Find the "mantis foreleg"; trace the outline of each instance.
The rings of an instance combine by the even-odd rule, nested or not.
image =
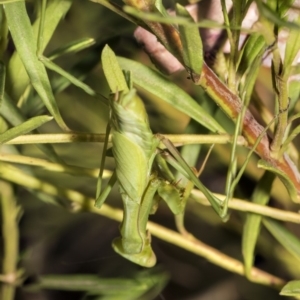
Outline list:
[[[225,218],[226,216],[222,214],[222,201],[212,194],[201,182],[197,177],[195,174],[184,160],[178,151],[170,141],[161,135],[157,135],[157,137],[167,148],[175,159],[169,156],[165,157],[167,158],[169,163],[173,165],[173,167],[174,167],[184,174],[184,176],[192,181],[195,185],[195,186],[201,190],[211,204],[214,209],[221,218]]]

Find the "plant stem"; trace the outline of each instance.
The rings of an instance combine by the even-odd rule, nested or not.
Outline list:
[[[90,177],[97,178],[99,174],[99,169],[92,169],[69,165],[54,163],[48,160],[32,157],[22,155],[8,154],[0,154],[0,161],[8,162],[13,163],[33,166],[40,167],[48,171],[54,172],[65,173],[70,174],[76,176],[86,176]],[[103,174],[103,178],[107,178],[112,175],[112,171],[105,170]]]
[[[0,290],[0,299],[10,300],[14,300],[16,282],[18,278],[17,266],[19,250],[19,237],[18,224],[19,208],[16,204],[13,195],[12,187],[7,183],[0,181],[0,187],[1,191],[0,200],[2,215],[2,225],[3,247],[3,256],[2,271],[2,275],[0,275],[0,279],[3,283]]]
[[[286,222],[290,222],[300,224],[300,217],[299,213],[292,212],[261,205],[250,202],[237,198],[231,198],[228,204],[228,208],[240,211],[252,213]],[[210,206],[210,204],[206,198],[201,191],[194,189],[192,192],[192,199],[199,203],[203,205]],[[223,201],[225,200],[226,196],[221,194],[217,194],[213,194],[219,199]]]
[[[99,142],[104,143],[106,134],[84,133],[65,133],[63,134],[40,134],[26,135],[20,136],[9,141],[5,144],[48,144],[63,143],[86,142]],[[232,143],[233,139],[233,136],[227,134],[213,135],[182,134],[178,135],[172,134],[167,135],[162,135],[165,137],[177,146],[185,145],[190,144],[223,144]],[[237,141],[237,145],[243,146],[247,146],[248,144],[243,136],[238,136]],[[108,141],[111,142],[111,135]],[[159,145],[163,148],[165,146]]]

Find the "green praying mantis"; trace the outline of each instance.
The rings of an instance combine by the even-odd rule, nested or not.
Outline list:
[[[107,132],[112,128],[113,155],[116,161],[116,170],[109,182],[108,187],[101,192],[101,179],[98,184],[96,205],[101,206],[115,181],[118,181],[124,204],[124,217],[120,228],[121,238],[116,239],[113,244],[114,250],[127,258],[141,265],[149,267],[155,264],[155,256],[151,248],[150,234],[146,231],[146,227],[149,214],[155,211],[157,195],[165,200],[174,214],[181,213],[184,209],[184,204],[188,196],[187,187],[181,187],[180,182],[176,182],[171,172],[167,170],[167,166],[162,158],[164,156],[166,160],[178,169],[186,177],[190,179],[207,197],[216,211],[221,215],[221,202],[204,187],[187,164],[182,159],[176,149],[163,136],[155,135],[151,132],[143,104],[132,87],[129,73],[123,74],[116,61],[114,54],[107,47],[103,53],[104,70],[112,93],[109,102],[111,117]],[[62,128],[68,130],[61,117],[56,105],[45,70],[45,66],[55,71],[92,96],[96,96],[95,92],[76,78],[71,76],[41,54],[45,45],[41,41],[45,18],[46,1],[42,0],[41,17],[35,28],[39,28],[37,35],[39,42],[34,46],[36,42],[31,29],[29,20],[26,16],[24,3],[14,3],[5,6],[5,12],[9,16],[11,32],[17,48],[22,50],[22,44],[18,42],[26,35],[27,51],[21,59],[31,80],[36,83],[40,83],[35,87],[51,113]],[[169,153],[160,150],[158,146],[162,143],[169,148]],[[18,25],[17,16],[27,25],[23,29]],[[101,166],[100,179],[103,171],[105,151],[104,152]],[[158,171],[153,171],[156,164]],[[40,77],[45,79],[39,81]],[[104,147],[106,149],[107,141]]]
[[[132,86],[130,73],[122,71],[112,50],[107,45],[102,52],[102,66],[111,91],[109,100],[110,114],[110,120],[107,126],[107,136],[102,157],[95,206],[101,207],[113,185],[117,180],[124,205],[124,214],[120,229],[121,237],[116,238],[113,242],[113,248],[117,253],[133,262],[146,267],[152,267],[156,262],[156,258],[151,246],[151,237],[146,228],[149,214],[154,212],[157,202],[157,197],[162,198],[175,215],[183,212],[188,195],[185,188],[174,182],[174,178],[166,163],[166,161],[178,170],[204,193],[217,213],[223,218],[221,201],[212,194],[199,180],[193,171],[185,162],[171,142],[161,135],[154,135],[150,128],[146,111],[143,103]],[[115,170],[105,189],[101,192],[101,182],[109,134],[112,130],[112,151],[116,165]],[[167,148],[168,152],[159,149],[161,143]],[[155,164],[158,171],[153,170]]]

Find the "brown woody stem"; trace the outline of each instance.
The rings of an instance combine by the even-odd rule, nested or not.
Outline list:
[[[201,75],[193,75],[193,78],[196,84],[201,86],[216,103],[232,120],[236,121],[238,115],[242,110],[242,102],[240,98],[228,89],[226,85],[222,83],[212,70],[204,63]],[[281,159],[273,158],[271,155],[269,137],[265,134],[256,148],[256,152],[262,159],[266,161],[275,168],[287,175],[294,185],[299,196],[300,193],[300,176],[296,167],[286,153]],[[255,142],[262,132],[264,128],[258,123],[249,110],[246,110],[245,116],[243,122],[243,135],[248,142],[250,147],[254,145]]]

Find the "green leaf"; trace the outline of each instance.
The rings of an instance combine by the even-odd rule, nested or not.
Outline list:
[[[292,200],[297,203],[299,202],[297,189],[287,174],[277,168],[272,164],[271,163],[264,160],[259,160],[257,165],[260,168],[267,170],[276,174],[284,184]]]
[[[3,116],[11,125],[16,126],[26,121],[26,118],[23,116],[21,111],[20,110],[13,102],[5,92],[3,99],[0,111],[1,116]]]
[[[52,117],[48,116],[38,116],[32,118],[25,122],[8,130],[1,134],[0,135],[0,143],[5,143],[10,140],[24,134],[28,133],[33,130],[39,127],[45,123],[48,122],[53,119]]]
[[[93,38],[84,38],[74,41],[71,42],[57,49],[50,54],[49,55],[48,59],[53,60],[57,58],[67,54],[74,53],[72,54],[77,53],[90,47],[91,47],[96,44],[96,40]]]
[[[262,57],[265,52],[267,45],[264,36],[258,33],[253,33],[248,39],[243,49],[242,57],[238,67],[238,72],[241,77],[241,83],[239,89],[239,94],[243,95],[244,101],[244,105],[248,106],[248,104],[252,96],[258,74],[260,69]]]
[[[188,25],[193,26],[199,28],[225,28],[225,25],[221,24],[218,22],[206,19],[199,22],[195,22],[189,18],[182,17],[178,16],[169,16],[171,15],[166,16],[162,15],[161,11],[153,13],[151,12],[144,12],[135,8],[134,7],[125,5],[122,9],[129,15],[133,16],[140,20],[157,22],[162,24],[166,24],[175,25],[173,24],[182,25]],[[108,2],[104,0],[91,0],[97,2],[98,2],[102,4],[102,2]],[[107,5],[104,6],[108,7]],[[158,10],[160,10],[159,7]]]
[[[201,73],[203,62],[203,48],[201,39],[198,28],[194,26],[184,25],[179,25],[179,33],[183,48],[183,58],[185,66],[192,72],[199,74]],[[178,3],[176,6],[176,11],[179,16],[183,16],[193,21],[193,19],[185,8]]]
[[[138,272],[133,278],[102,278],[95,275],[86,274],[78,275],[45,275],[40,277],[37,284],[30,285],[29,290],[45,289],[49,289],[69,291],[79,291],[86,292],[90,295],[102,295],[107,297],[100,299],[109,299],[113,300],[118,299],[126,300],[141,299],[144,294],[149,293],[154,297],[150,299],[154,299],[161,291],[167,282],[168,278],[167,274],[159,269],[155,269]]]
[[[284,16],[290,8],[293,8],[293,3],[294,5],[295,0],[278,0],[277,3],[278,7],[278,11],[281,16]]]
[[[56,64],[54,63],[49,59],[43,56],[44,57],[40,57],[40,59],[48,69],[49,69],[56,72],[69,81],[74,85],[86,92],[88,94],[92,96],[96,96],[96,92],[90,87],[86,84],[69,73]]]
[[[105,76],[112,93],[116,94],[116,93],[121,91],[125,92],[125,93],[129,91],[124,75],[121,69],[114,53],[107,44],[102,51],[101,60]]]
[[[280,224],[280,223],[270,219],[264,217],[263,222],[264,225],[268,230],[283,247],[289,252],[297,259],[300,261],[300,242],[299,238],[287,230],[288,229]]]
[[[24,0],[2,0],[1,2],[0,0],[0,4],[4,4],[16,2],[20,2]]]
[[[256,214],[248,213],[246,219],[245,224],[243,229],[242,242],[242,251],[244,259],[245,275],[250,278],[251,270],[252,266],[253,266],[255,246],[260,232],[260,226],[262,218],[261,216]],[[256,204],[265,205],[268,203],[270,197],[270,193],[275,175],[272,173],[267,171],[259,181],[252,195],[252,202]]]
[[[282,288],[281,292],[280,290],[280,295],[285,296],[291,296],[289,297],[296,296],[300,296],[300,280],[294,280],[289,282]]]
[[[249,4],[250,3],[246,3],[250,1],[247,0],[233,0],[232,11],[232,20],[230,21],[231,25],[232,25],[235,27],[241,26],[246,13],[246,9]],[[238,34],[239,36],[239,32],[237,32]],[[235,34],[235,32],[232,33]]]
[[[294,108],[294,107],[298,101],[299,97],[300,99],[299,81],[297,80],[293,80],[288,83],[288,88],[290,103],[290,108]],[[295,69],[293,65],[290,75],[298,66],[299,68],[299,64]],[[298,74],[300,74],[300,69],[299,72]]]
[[[285,12],[287,8],[286,6],[282,6],[282,9],[277,12],[276,12],[268,5],[260,0],[257,0],[256,2],[260,13],[267,19],[272,23],[277,25],[277,26],[290,28],[297,29],[299,30],[300,28],[299,24],[293,22],[287,21],[285,21],[282,17],[283,13]],[[277,5],[275,4],[277,3],[273,0],[269,3]]]
[[[244,47],[243,48],[243,52],[241,60],[238,68],[238,72],[242,75],[249,69],[258,56],[261,56],[264,51],[266,46],[266,42],[264,36],[259,33],[254,33],[248,38],[246,43]]]
[[[230,19],[230,24],[229,22],[230,27],[234,27],[235,28],[240,27],[242,26],[242,22],[245,16],[246,10],[246,0],[233,0],[232,3],[232,8],[230,13],[231,17],[230,18],[226,12],[227,16],[225,19],[225,24],[227,23],[226,18]],[[232,36],[232,45],[231,50],[232,54],[235,53],[232,57],[233,60],[234,56],[237,56],[240,37],[240,30],[229,30],[231,31],[230,35]]]
[[[287,150],[293,139],[297,137],[300,133],[300,125],[299,125],[295,127],[286,139],[283,144],[280,150],[282,152],[280,153],[284,153]],[[298,87],[299,89],[299,86]]]
[[[109,9],[119,15],[125,19],[126,19],[131,22],[137,25],[139,25],[140,21],[136,19],[131,17],[131,16],[126,13],[124,13],[125,9],[124,9],[119,5],[113,2],[114,1],[106,0],[90,0],[93,2],[98,3]]]
[[[69,291],[91,291],[100,293],[102,292],[114,294],[115,293],[124,291],[124,287],[127,286],[127,289],[131,289],[134,290],[138,286],[137,284],[135,288],[132,279],[110,279],[100,278],[95,275],[82,274],[84,275],[45,275],[41,277],[38,283],[38,287],[41,288],[53,289]]]
[[[13,99],[16,102],[20,97],[29,83],[29,78],[23,64],[21,60],[20,53],[17,51],[15,51],[9,62],[8,69],[9,94]],[[54,32],[58,24],[69,9],[74,1],[72,0],[51,0],[53,1],[48,1],[49,5],[47,6],[45,14],[46,16],[44,24],[43,37],[43,41],[42,50],[46,47]],[[40,21],[38,17],[32,27],[33,34],[34,38],[34,45],[38,44],[37,43],[37,39]],[[23,1],[19,4],[23,6]],[[22,25],[21,20],[19,20],[21,26]]]
[[[36,44],[29,18],[26,11],[25,2],[18,2],[10,4],[4,5],[5,13],[7,18],[8,24],[15,46],[27,72],[32,84],[51,114],[55,119],[60,127],[65,131],[69,130],[62,118],[58,109],[51,87],[45,67],[42,62],[39,61],[36,54]]]
[[[175,107],[175,108],[189,116],[212,132],[225,133],[225,131],[212,116],[211,116],[191,97],[183,90],[156,71],[139,63],[122,57],[117,57],[118,61],[123,69],[130,70],[132,74],[134,84],[149,92]]]
[[[163,4],[163,1],[161,0],[155,0],[155,7],[162,16],[166,18],[170,17],[170,16],[165,8]]]
[[[16,126],[21,124],[25,122],[27,120],[26,119],[21,111],[12,101],[7,94],[4,94],[4,96],[2,106],[0,110],[0,113],[11,125]],[[63,162],[61,158],[57,155],[51,144],[37,144],[37,147],[43,152],[44,152],[47,157],[53,161],[58,163],[62,163]]]
[[[283,69],[283,74],[287,76],[291,75],[290,74],[291,68],[296,56],[299,52],[300,46],[300,32],[299,30],[291,29],[289,33],[289,35],[286,42],[286,46],[284,58]],[[300,17],[299,15],[297,19],[295,22],[300,25]]]

